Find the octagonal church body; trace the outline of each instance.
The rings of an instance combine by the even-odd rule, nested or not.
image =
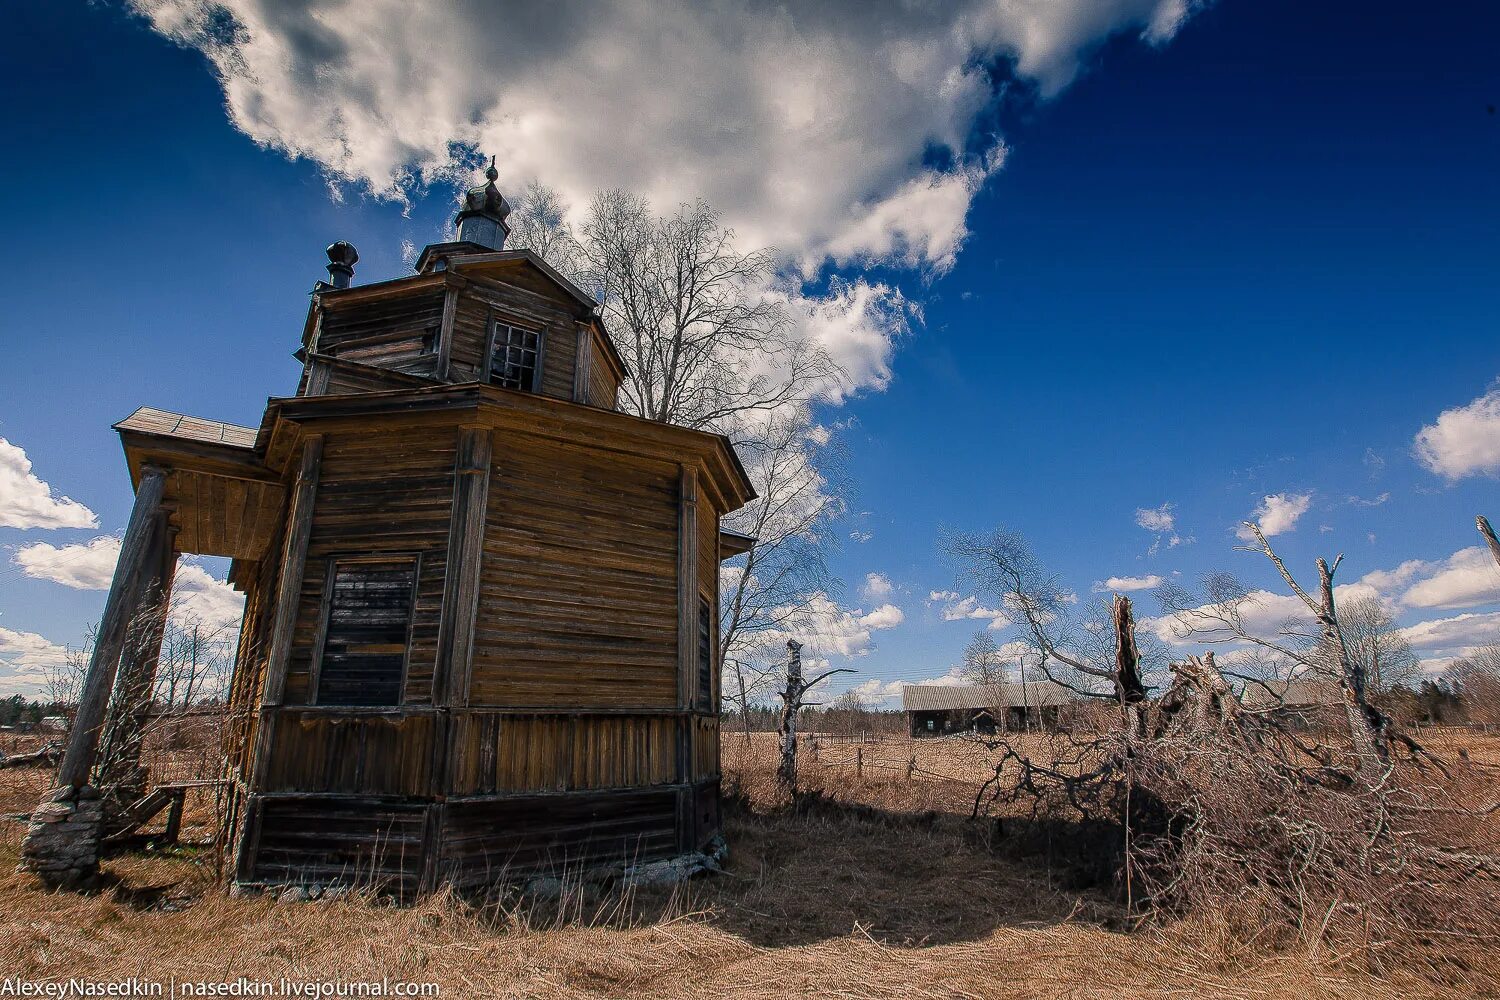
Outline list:
[[[626,372],[591,299],[528,250],[504,250],[508,210],[491,169],[488,183],[467,193],[455,241],[425,247],[413,275],[362,286],[351,281],[357,254],[345,243],[329,247],[331,279],[315,289],[299,353],[304,370],[296,396],[271,399],[259,428],[245,428],[144,408],[118,424],[136,489],[158,476],[167,551],[227,556],[246,605],[230,699],[233,872],[242,884],[376,879],[412,888],[486,883],[505,873],[661,858],[704,850],[718,835],[718,579],[720,560],[744,551],[750,540],[719,529],[754,493],[727,439],[618,413],[617,392]]]

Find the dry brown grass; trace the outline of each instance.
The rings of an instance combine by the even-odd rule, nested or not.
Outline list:
[[[554,903],[473,902],[442,895],[403,909],[360,897],[299,904],[224,896],[192,858],[130,855],[105,864],[116,884],[93,897],[42,894],[26,875],[12,874],[21,827],[5,823],[0,855],[0,975],[36,979],[136,976],[221,981],[239,976],[352,981],[382,976],[440,983],[445,996],[562,997],[752,997],[833,995],[851,997],[1275,997],[1320,998],[1457,996],[1398,968],[1380,980],[1341,957],[1292,949],[1271,955],[1214,918],[1123,934],[1119,909],[1105,896],[1074,890],[1043,862],[999,857],[964,818],[973,787],[962,770],[969,757],[955,741],[897,742],[867,747],[865,778],[856,776],[841,747],[822,746],[819,764],[803,763],[808,783],[824,793],[795,814],[774,802],[767,747],[745,752],[726,739],[726,777],[740,790],[725,810],[731,855],[729,875],[696,882],[685,893],[647,892],[628,896],[575,892]],[[30,808],[36,772],[0,772],[2,808]],[[915,752],[923,770],[966,780],[906,776],[905,764]],[[890,773],[868,765],[872,758],[902,765]]]

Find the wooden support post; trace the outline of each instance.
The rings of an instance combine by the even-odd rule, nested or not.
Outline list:
[[[275,709],[281,705],[301,594],[324,443],[322,435],[312,434],[305,439],[298,474],[291,493],[288,522],[280,558],[270,644],[258,711],[260,719],[255,731],[248,786],[252,793],[262,786],[275,734]]]
[[[129,623],[136,613],[149,563],[151,538],[157,528],[165,489],[166,471],[150,466],[143,469],[132,512],[125,534],[81,694],[78,711],[70,735],[69,744],[59,771],[59,786],[82,787],[87,781],[93,764],[101,727]]]
[[[127,638],[107,711],[93,783],[104,790],[106,832],[120,812],[146,794],[146,773],[139,760],[153,696],[158,662],[169,609],[176,561],[175,542],[176,530],[169,524],[169,511],[163,510],[158,516],[148,555],[148,567],[142,593],[143,605],[127,631]]]
[[[683,464],[679,469],[680,485],[678,559],[677,567],[678,585],[678,659],[679,707],[685,710],[695,707],[697,645],[697,474],[695,468]]]
[[[305,440],[298,474],[292,491],[288,523],[281,556],[269,655],[261,698],[261,709],[280,705],[284,690],[286,674],[301,596],[307,550],[312,528],[312,515],[320,469],[323,446],[323,435],[311,434]]]
[[[491,472],[492,436],[488,427],[464,427],[459,430],[455,463],[453,503],[450,522],[443,603],[441,611],[432,697],[434,705],[463,706],[468,704],[474,632],[478,608],[486,526],[488,490]]]
[[[592,356],[592,329],[588,324],[578,323],[573,393],[574,402],[588,403],[588,386]]]
[[[168,814],[163,839],[166,844],[176,844],[179,838],[185,803],[186,789],[181,789],[174,795],[168,808]]]
[[[460,287],[456,276],[449,276],[447,280],[443,310],[436,344],[437,356],[435,376],[441,381],[446,381],[450,374],[454,327]]]

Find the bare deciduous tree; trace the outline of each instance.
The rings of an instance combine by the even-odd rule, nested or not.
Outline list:
[[[511,218],[511,245],[532,248],[600,301],[605,322],[631,373],[621,391],[620,408],[642,417],[726,434],[732,439],[759,496],[724,525],[757,539],[754,549],[724,573],[721,596],[720,659],[726,670],[725,697],[746,714],[752,697],[769,692],[779,670],[778,641],[782,635],[807,633],[810,602],[832,588],[823,553],[835,537],[831,523],[844,512],[847,489],[836,444],[812,419],[811,402],[842,386],[844,376],[825,351],[795,327],[785,297],[774,292],[774,252],[768,248],[742,252],[717,212],[701,201],[661,217],[644,199],[618,190],[596,194],[576,232],[568,225],[566,208],[550,189],[532,183]],[[899,310],[888,318],[898,328],[907,318]]]
[[[1451,664],[1447,671],[1461,694],[1464,709],[1469,721],[1487,726],[1500,725],[1500,644],[1487,644],[1476,649]]]
[[[1007,673],[1006,658],[995,639],[993,631],[987,628],[978,630],[964,649],[958,671],[959,676],[968,683],[980,685],[998,685],[1005,681]]]
[[[751,696],[767,691],[779,671],[778,640],[786,634],[806,634],[814,630],[813,601],[833,586],[825,557],[834,544],[834,522],[845,512],[847,489],[841,454],[832,439],[818,435],[804,409],[773,415],[757,439],[741,443],[739,451],[759,495],[725,523],[726,527],[757,539],[751,550],[727,564],[721,583],[719,644],[720,661],[735,676],[723,689],[745,711]]]
[[[776,254],[769,248],[741,251],[719,213],[701,200],[660,217],[642,197],[615,189],[596,194],[576,235],[568,228],[565,209],[553,191],[533,183],[521,198],[521,209],[512,215],[511,245],[532,248],[600,301],[606,324],[630,371],[621,389],[620,408],[650,419],[729,434],[737,440],[753,436],[765,417],[804,405],[839,385],[843,375],[820,346],[797,334],[783,298],[771,292]]]
[[[1349,656],[1363,668],[1370,692],[1377,694],[1386,692],[1396,687],[1405,686],[1420,675],[1420,663],[1404,633],[1383,603],[1376,597],[1360,596],[1344,602],[1339,612],[1339,622]]]
[[[953,534],[945,541],[948,554],[960,563],[960,580],[1019,618],[1028,644],[1032,646],[1042,676],[1069,689],[1081,697],[1114,699],[1130,717],[1139,719],[1139,708],[1147,698],[1141,640],[1135,633],[1132,605],[1128,597],[1116,596],[1107,612],[1102,609],[1078,622],[1070,611],[1076,599],[1053,577],[1045,573],[1022,537],[1001,528],[986,535]],[[1054,661],[1066,670],[1052,668]]]

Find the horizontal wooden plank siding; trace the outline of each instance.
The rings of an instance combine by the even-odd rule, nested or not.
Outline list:
[[[436,335],[442,319],[443,294],[441,290],[424,290],[411,294],[372,301],[343,304],[323,309],[316,345],[317,352],[346,360],[404,371],[433,372],[435,364]]]
[[[471,795],[536,791],[573,791],[667,784],[681,780],[676,771],[675,736],[678,720],[665,716],[532,715],[526,714],[454,713],[451,795]]]
[[[501,437],[496,441],[469,705],[502,707],[667,707],[676,704],[677,593],[676,588],[677,483],[675,466],[667,463],[631,462],[606,453]]]
[[[380,798],[271,798],[260,799],[259,837],[250,874],[254,881],[304,883],[311,881],[399,886],[408,889],[416,888],[422,869],[428,806]]]
[[[593,865],[663,857],[677,852],[679,805],[684,789],[670,788],[450,802],[444,807],[438,868],[439,876],[460,886],[495,883],[512,873],[540,871],[567,872]]]
[[[327,792],[424,797],[434,794],[431,776],[435,726],[432,714],[354,714],[347,711],[281,709],[263,790],[270,792]]]
[[[286,704],[311,703],[312,658],[317,644],[330,558],[342,555],[418,555],[419,563],[403,702],[429,704],[442,598],[452,498],[456,429],[452,427],[377,422],[361,433],[339,432],[326,438],[301,598],[285,690]]]

